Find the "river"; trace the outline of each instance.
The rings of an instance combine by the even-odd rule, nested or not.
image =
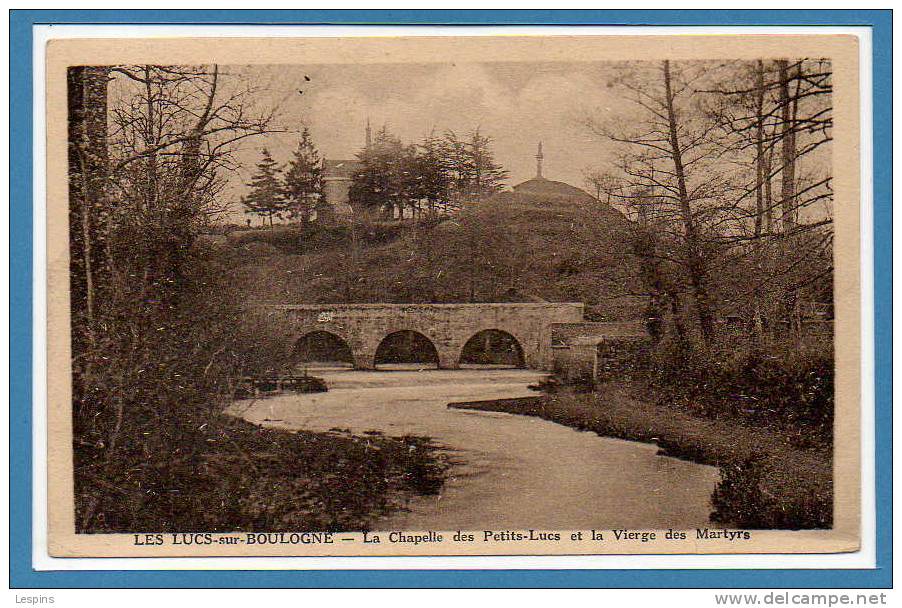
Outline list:
[[[658,455],[655,445],[601,437],[533,417],[446,408],[449,402],[530,396],[537,394],[526,387],[544,377],[542,373],[528,370],[470,369],[466,370],[376,371],[316,370],[314,374],[324,377],[331,390],[316,394],[284,394],[253,401],[237,402],[230,411],[254,423],[271,427],[317,431],[347,429],[356,434],[375,430],[394,437],[408,434],[432,437],[455,463],[440,495],[414,498],[406,511],[396,513],[373,524],[376,530],[415,530],[688,528],[708,526],[709,498],[718,479],[718,469]]]

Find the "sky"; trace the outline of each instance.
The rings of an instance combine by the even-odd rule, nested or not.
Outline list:
[[[370,119],[374,132],[384,125],[404,142],[415,142],[434,129],[438,134],[450,129],[462,134],[478,127],[493,139],[496,159],[510,172],[509,186],[534,177],[537,143],[543,141],[545,177],[584,187],[583,170],[607,163],[610,145],[588,131],[581,123],[588,115],[615,110],[619,103],[607,84],[611,74],[611,63],[533,63],[494,61],[482,63],[331,65],[230,66],[227,70],[261,89],[259,104],[278,106],[278,124],[294,133],[263,135],[243,145],[238,157],[243,168],[230,178],[229,191],[239,198],[265,145],[279,162],[287,162],[298,140],[297,131],[306,125],[322,155],[329,159],[352,159],[364,144],[366,120]]]
[[[416,143],[432,131],[440,135],[450,129],[463,136],[477,127],[492,139],[496,159],[510,174],[506,184],[510,187],[535,176],[537,143],[543,143],[545,177],[586,189],[584,173],[588,170],[610,171],[617,165],[618,146],[585,126],[588,120],[619,131],[630,131],[644,116],[617,81],[627,66],[616,62],[535,62],[507,61],[499,57],[479,63],[408,63],[221,66],[231,82],[228,87],[254,87],[256,111],[277,110],[273,126],[286,131],[245,139],[236,153],[238,169],[226,176],[228,184],[223,194],[233,210],[222,219],[242,223],[245,218],[241,202],[265,146],[279,163],[288,163],[305,125],[322,156],[330,160],[353,159],[364,145],[366,124],[369,119],[374,133],[383,126],[406,143]],[[826,146],[804,160],[806,164],[829,166],[830,153]],[[819,216],[830,212],[829,201],[805,211]]]

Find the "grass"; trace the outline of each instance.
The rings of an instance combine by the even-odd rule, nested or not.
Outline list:
[[[253,301],[292,302],[393,302],[404,303],[441,302],[583,301],[594,320],[624,320],[630,318],[637,306],[634,259],[630,252],[626,220],[614,210],[600,217],[594,208],[557,201],[533,200],[509,193],[506,197],[485,201],[442,223],[398,223],[359,227],[354,248],[347,228],[310,226],[306,232],[298,227],[232,232],[218,254],[228,259],[232,289]],[[520,253],[532,252],[528,259]]]
[[[831,451],[822,449],[803,449],[795,446],[790,438],[771,428],[754,428],[735,418],[706,418],[669,406],[637,398],[628,386],[610,382],[592,393],[563,392],[528,398],[450,404],[449,407],[530,415],[582,430],[624,439],[656,443],[665,455],[720,467],[721,479],[712,496],[712,520],[726,525],[755,529],[805,529],[828,528],[832,525],[833,484]]]

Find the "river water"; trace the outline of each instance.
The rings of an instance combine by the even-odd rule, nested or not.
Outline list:
[[[602,437],[529,416],[447,409],[448,402],[517,397],[537,395],[526,387],[544,377],[542,373],[526,370],[471,369],[467,370],[377,371],[316,370],[314,374],[324,377],[331,390],[316,394],[284,394],[254,401],[235,402],[230,412],[257,424],[277,428],[325,431],[337,428],[353,432],[378,431],[391,436],[411,435],[428,436],[448,452],[454,463],[440,495],[414,498],[406,510],[384,518],[373,526],[383,530],[425,530],[675,528],[703,527],[708,524],[709,499],[719,476],[716,468],[656,455],[658,448],[654,445]]]

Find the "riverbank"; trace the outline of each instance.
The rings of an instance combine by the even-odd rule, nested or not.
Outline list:
[[[721,479],[711,498],[712,520],[737,527],[773,529],[800,529],[829,528],[832,524],[833,483],[831,454],[825,450],[801,449],[793,446],[790,438],[773,429],[757,429],[735,419],[703,417],[662,404],[656,404],[637,397],[626,384],[608,383],[593,393],[582,394],[564,391],[535,397],[452,403],[451,408],[512,413],[538,417],[580,430],[591,431],[599,435],[657,444],[666,455],[720,467]]]
[[[716,468],[656,456],[655,446],[602,438],[537,418],[447,408],[449,403],[527,397],[537,394],[528,387],[542,381],[547,375],[534,370],[506,369],[466,369],[462,370],[319,372],[330,387],[327,393],[285,394],[259,400],[236,402],[228,413],[263,427],[321,432],[339,428],[361,437],[374,430],[393,437],[405,436],[430,437],[452,464],[439,494],[411,499],[406,509],[395,511],[376,523],[374,530],[596,529],[682,526],[691,528],[709,525],[709,498],[719,480]],[[584,472],[585,462],[598,463],[590,476]],[[568,496],[579,496],[579,500],[560,500]]]
[[[171,469],[158,485],[153,482],[159,475],[147,461],[132,467],[131,477],[146,480],[142,492],[127,492],[128,482],[112,484],[107,479],[77,478],[77,497],[103,510],[103,525],[81,532],[130,532],[136,530],[159,532],[203,531],[216,532],[253,531],[367,531],[381,516],[404,509],[412,496],[437,494],[444,483],[445,462],[428,439],[414,436],[388,437],[373,432],[357,436],[344,432],[294,432],[262,427],[224,415],[204,427],[201,448],[189,457],[171,456]]]

